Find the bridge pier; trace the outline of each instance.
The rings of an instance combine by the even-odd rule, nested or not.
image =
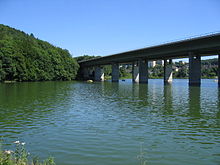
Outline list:
[[[104,75],[103,68],[102,68],[99,66],[95,66],[95,70],[94,79],[96,81],[104,81]]]
[[[117,63],[113,63],[112,66],[112,75],[111,73],[112,77],[112,82],[118,82],[119,80],[119,64]]]
[[[171,83],[173,79],[172,63],[172,59],[170,59],[168,63],[167,60],[164,60],[164,83]]]
[[[139,75],[138,66],[137,62],[133,62],[132,65],[132,81],[136,83],[140,82],[139,81]]]
[[[138,62],[139,70],[139,82],[142,83],[148,83],[148,60],[144,60],[140,59]]]
[[[148,60],[139,59],[136,64],[136,66],[133,62],[132,68],[133,82],[146,83],[148,83]]]
[[[189,85],[200,85],[201,83],[201,56],[197,55],[192,54],[194,53],[189,53]]]

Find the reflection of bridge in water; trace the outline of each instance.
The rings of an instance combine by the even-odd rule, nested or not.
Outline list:
[[[150,114],[154,113],[157,115],[169,115],[185,117],[191,117],[193,121],[194,119],[207,118],[215,118],[220,119],[220,88],[218,91],[217,85],[210,89],[206,87],[193,86],[185,87],[185,84],[180,85],[176,81],[172,84],[167,84],[163,85],[155,83],[158,80],[153,80],[148,84],[142,84],[134,83],[132,84],[124,82],[116,83],[112,83],[108,82],[102,83],[99,89],[102,91],[104,96],[111,96],[108,98],[115,98],[111,101],[116,103],[119,107],[124,107],[125,105],[133,111],[137,112]],[[213,93],[213,97],[207,99],[206,96],[210,94]],[[186,80],[183,80],[185,83],[186,85]]]
[[[96,81],[104,81],[104,74],[102,66],[107,65],[112,65],[112,82],[119,82],[119,64],[132,64],[132,68],[133,82],[148,83],[148,61],[157,60],[164,60],[164,82],[172,82],[172,59],[185,58],[189,58],[189,84],[193,85],[197,84],[198,86],[201,82],[201,56],[207,56],[216,55],[220,56],[220,33],[199,37],[183,40],[145,48],[124,52],[112,55],[90,60],[83,61],[79,62],[81,67],[81,73],[85,79],[89,79],[89,76],[92,71],[94,73],[93,78]],[[220,85],[220,69],[218,69],[218,81]],[[218,60],[218,68],[220,68],[220,60]]]

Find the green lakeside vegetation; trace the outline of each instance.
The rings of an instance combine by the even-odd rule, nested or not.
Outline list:
[[[212,59],[202,60],[201,63],[201,77],[204,79],[212,79],[217,78],[218,74],[218,59],[216,58]],[[173,70],[173,78],[181,79],[185,79],[189,77],[189,63],[187,62],[180,61],[178,62],[173,62],[172,66]],[[164,66],[160,64],[158,64],[154,67],[149,68],[149,78],[155,79],[158,78],[163,78],[164,70]]]
[[[0,142],[0,165],[55,165],[54,159],[51,157],[50,157],[43,161],[39,161],[39,159],[38,158],[34,156],[34,157],[28,153],[25,147],[25,143],[23,142],[16,141],[14,142],[15,148],[14,150],[3,150]]]
[[[0,81],[40,81],[63,80],[71,80],[75,79],[79,66],[75,59],[71,57],[70,53],[66,50],[52,45],[49,43],[36,38],[35,38],[33,34],[27,34],[23,32],[7,26],[0,24]]]

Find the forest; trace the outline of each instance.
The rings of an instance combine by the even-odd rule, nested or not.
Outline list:
[[[73,58],[67,50],[54,46],[49,43],[36,38],[35,38],[33,34],[27,34],[23,32],[2,24],[0,24],[0,81],[39,81],[62,80],[71,80],[75,79],[79,66],[75,59]]]

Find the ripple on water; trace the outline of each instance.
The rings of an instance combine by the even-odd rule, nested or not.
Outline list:
[[[219,119],[220,109],[220,96],[216,84],[209,82],[208,85],[202,85],[201,88],[195,87],[188,87],[186,80],[174,80],[173,84],[169,86],[164,86],[162,80],[149,80],[149,84],[133,84],[129,82],[111,83],[112,82],[98,83],[68,82],[53,82],[19,83],[10,87],[4,84],[0,84],[0,91],[7,91],[7,99],[4,92],[0,92],[0,134],[6,142],[8,144],[17,139],[27,142],[28,149],[41,158],[45,158],[51,155],[55,157],[57,164],[69,165],[72,164],[101,164],[125,164],[129,165],[140,164],[140,157],[149,164],[218,164],[220,159],[220,123]]]

